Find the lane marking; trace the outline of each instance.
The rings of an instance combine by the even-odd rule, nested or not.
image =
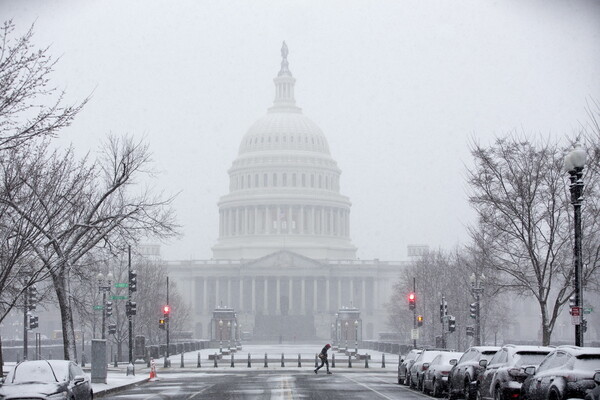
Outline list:
[[[387,396],[368,386],[367,385],[357,381],[345,375],[341,375],[347,379],[352,381],[359,385],[364,387],[370,390],[384,398],[390,400],[396,400]]]
[[[199,391],[190,395],[186,400],[189,400],[200,394],[210,387],[214,386],[215,385],[210,385],[205,387]]]

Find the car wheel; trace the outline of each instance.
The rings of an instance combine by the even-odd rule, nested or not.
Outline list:
[[[549,400],[561,400],[561,396],[560,393],[558,393],[556,389],[552,389],[550,392],[549,396]]]
[[[410,386],[410,380],[408,374],[407,374],[404,379],[404,385],[406,386]]]
[[[434,379],[432,382],[432,396],[438,398],[436,397],[441,397],[441,390],[440,386],[437,381],[437,380]]]
[[[421,392],[427,395],[428,391],[425,386],[425,382],[423,377],[421,380],[420,388],[421,386]]]
[[[496,387],[494,390],[494,400],[503,400],[503,394],[501,389],[500,386],[496,386]]]

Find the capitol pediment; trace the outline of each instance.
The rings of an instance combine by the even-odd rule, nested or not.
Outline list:
[[[261,269],[265,268],[284,269],[316,269],[324,267],[319,261],[310,258],[287,250],[282,250],[270,254],[258,259],[250,261],[242,267],[245,269]]]

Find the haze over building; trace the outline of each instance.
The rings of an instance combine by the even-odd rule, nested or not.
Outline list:
[[[304,115],[295,102],[294,94],[295,80],[289,67],[287,46],[284,41],[281,51],[282,58],[280,70],[275,78],[275,99],[267,114],[252,125],[242,139],[237,157],[229,170],[230,191],[219,200],[219,236],[211,260],[168,262],[169,273],[184,296],[191,299],[195,336],[210,336],[212,312],[217,307],[232,307],[244,329],[263,339],[279,337],[303,339],[330,337],[336,313],[342,308],[357,307],[361,312],[363,338],[372,338],[385,329],[386,312],[385,304],[389,299],[393,282],[398,278],[400,263],[356,259],[356,248],[351,241],[350,199],[340,192],[341,170],[331,155],[326,137],[318,126]]]

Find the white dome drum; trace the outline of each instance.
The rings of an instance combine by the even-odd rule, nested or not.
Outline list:
[[[294,99],[294,79],[289,71],[287,59],[287,46],[283,43],[281,69],[275,79],[276,93],[274,104],[266,115],[252,125],[242,140],[237,158],[228,172],[230,177],[230,192],[219,200],[220,228],[218,243],[213,247],[213,258],[218,259],[256,259],[284,249],[312,258],[321,259],[355,259],[356,249],[350,241],[350,202],[348,198],[340,194],[339,185],[341,171],[331,157],[327,140],[319,127],[302,113]]]

